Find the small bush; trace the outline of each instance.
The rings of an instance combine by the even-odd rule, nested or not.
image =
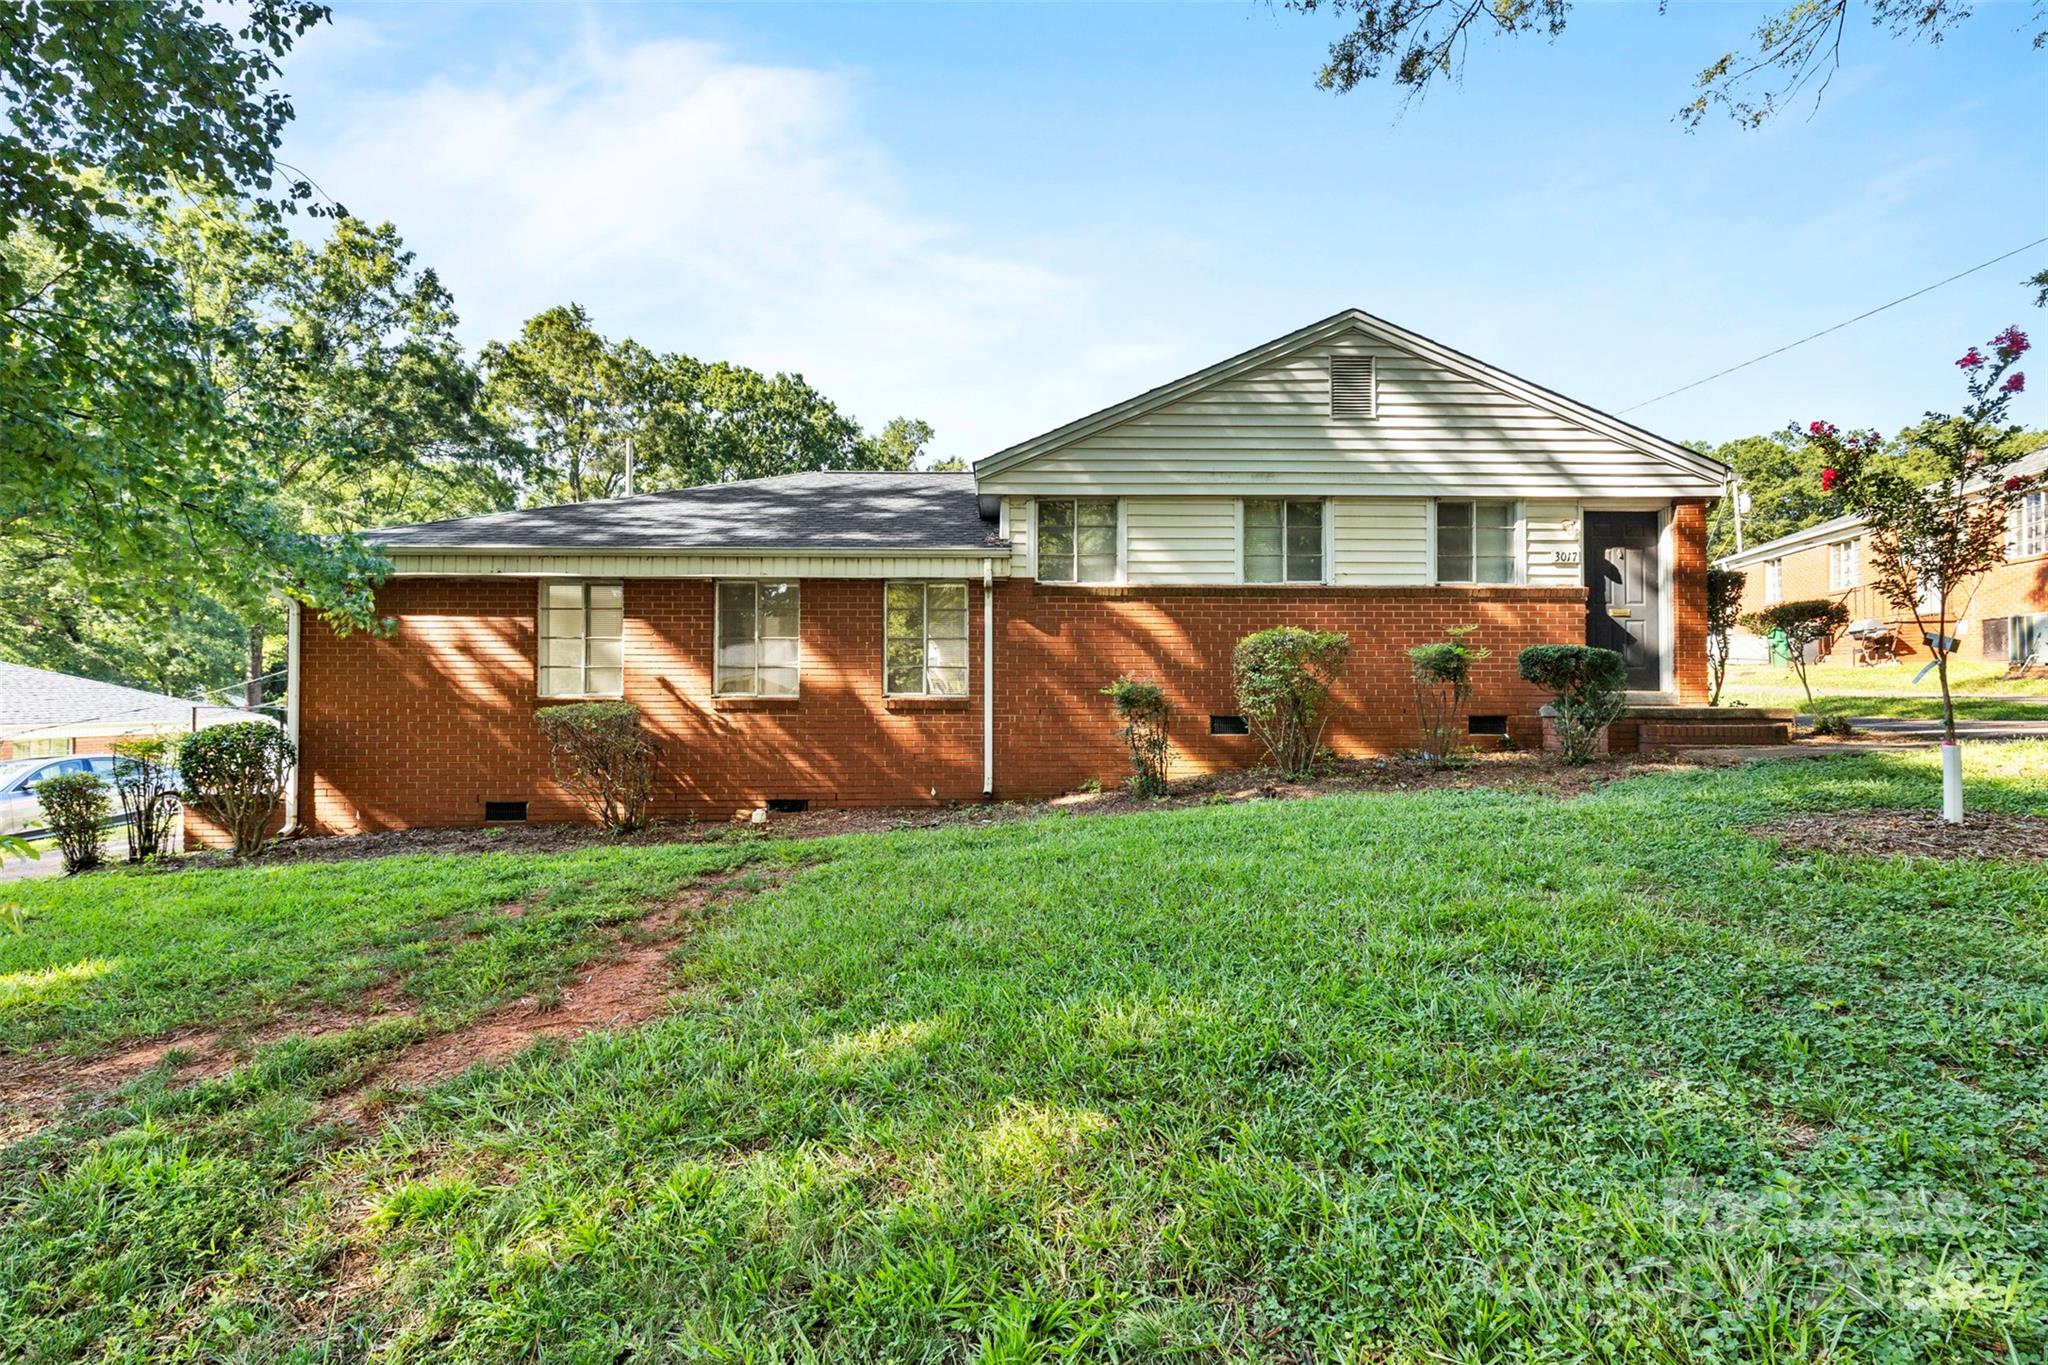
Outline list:
[[[1602,730],[1626,712],[1626,663],[1621,653],[1586,645],[1537,645],[1523,649],[1517,657],[1520,677],[1550,692],[1555,727],[1564,761],[1576,765],[1590,761]]]
[[[1348,658],[1351,640],[1343,633],[1311,631],[1296,627],[1274,627],[1241,638],[1233,653],[1233,672],[1239,708],[1285,778],[1308,776],[1321,754],[1321,738],[1327,719],[1330,689]]]
[[[1173,712],[1169,699],[1157,684],[1122,676],[1102,691],[1111,698],[1120,725],[1119,732],[1129,749],[1132,774],[1126,785],[1134,796],[1155,797],[1166,794],[1171,751],[1168,729]]]
[[[235,857],[254,857],[266,843],[269,824],[279,808],[287,776],[296,758],[295,746],[282,728],[267,722],[247,720],[210,727],[184,738],[178,751],[185,801],[229,832]]]
[[[1808,676],[1807,648],[1825,641],[1847,626],[1850,618],[1846,604],[1828,599],[1802,599],[1773,605],[1742,617],[1741,624],[1761,635],[1779,635],[1789,656],[1788,662],[1801,683],[1810,709],[1816,710]]]
[[[60,848],[66,872],[73,874],[96,868],[104,862],[105,826],[110,806],[105,783],[96,774],[82,772],[46,777],[34,786],[44,817]]]
[[[645,825],[653,787],[655,747],[642,731],[640,707],[622,701],[568,704],[540,709],[535,716],[549,747],[550,767],[557,781],[579,798],[605,827],[621,832]]]
[[[178,814],[177,738],[169,736],[150,736],[116,743],[113,782],[123,811],[129,821],[129,861],[140,862],[169,850],[171,828]]]
[[[1732,645],[1732,631],[1738,621],[1741,597],[1747,576],[1741,571],[1711,567],[1707,570],[1707,629],[1711,687],[1709,705],[1717,705],[1723,688]]]
[[[1841,738],[1852,737],[1856,732],[1855,727],[1847,716],[1838,714],[1821,714],[1816,716],[1812,728],[1813,735]]]
[[[1424,757],[1441,763],[1450,761],[1461,746],[1465,722],[1465,707],[1470,695],[1470,664],[1490,656],[1490,650],[1468,646],[1463,639],[1478,627],[1464,626],[1447,630],[1448,640],[1420,645],[1408,650]]]

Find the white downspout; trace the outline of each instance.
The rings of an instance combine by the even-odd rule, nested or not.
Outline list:
[[[983,668],[983,793],[985,797],[993,795],[994,759],[994,678],[993,579],[992,560],[985,558],[983,565],[984,662]]]
[[[296,600],[288,602],[287,644],[287,688],[286,719],[287,735],[293,745],[294,761],[287,777],[285,818],[280,830],[280,837],[291,835],[296,831],[299,821],[299,791],[301,764],[298,757],[300,733],[300,636],[301,606]]]

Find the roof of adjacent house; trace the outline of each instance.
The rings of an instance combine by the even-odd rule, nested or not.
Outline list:
[[[1863,528],[1865,518],[1853,513],[1836,517],[1746,548],[1715,561],[1720,566],[1737,567],[1779,557],[1786,553],[1826,542]],[[2033,478],[2048,474],[2048,446],[2044,446],[1997,470],[1999,481],[2012,477]],[[1983,485],[1979,481],[1970,487],[1973,492]]]
[[[113,734],[169,729],[192,729],[206,726],[231,720],[262,719],[257,713],[194,702],[173,696],[12,663],[0,662],[0,738],[59,738],[76,734]]]
[[[365,532],[365,539],[391,550],[600,550],[991,551],[1004,549],[993,520],[983,518],[970,472],[807,472],[626,497],[517,510]]]

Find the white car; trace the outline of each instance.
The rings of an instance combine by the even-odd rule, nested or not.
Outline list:
[[[21,759],[0,763],[0,834],[31,834],[43,832],[45,828],[40,803],[34,791],[35,786],[46,778],[71,773],[92,772],[111,784],[115,763],[113,756],[69,756],[65,757]]]

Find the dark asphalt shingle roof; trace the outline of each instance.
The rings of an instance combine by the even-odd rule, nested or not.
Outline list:
[[[163,694],[7,662],[0,662],[0,735],[12,737],[61,737],[71,732],[69,726],[131,724],[138,731],[167,726],[183,729],[192,725],[196,705],[200,726],[230,719],[262,719],[258,715],[233,708],[201,704]]]
[[[883,550],[1000,549],[995,523],[981,518],[972,473],[812,472],[688,488],[630,497],[520,510],[365,532],[366,540],[391,549],[588,549]]]

